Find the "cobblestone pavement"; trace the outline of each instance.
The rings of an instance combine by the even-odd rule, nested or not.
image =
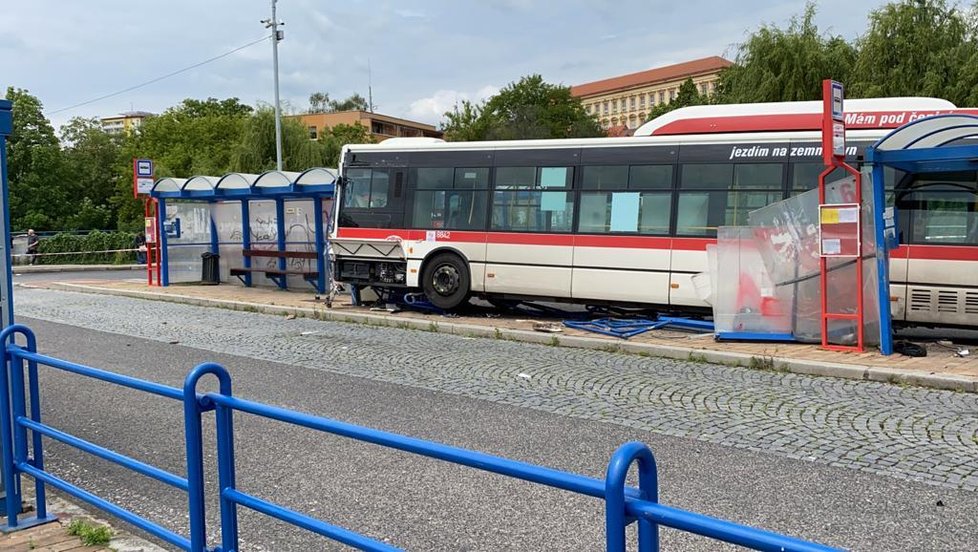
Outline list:
[[[978,490],[978,395],[897,386],[889,384],[807,376],[680,361],[369,326],[280,317],[134,299],[19,288],[15,297],[19,315],[214,351],[378,380],[726,445],[965,490]]]

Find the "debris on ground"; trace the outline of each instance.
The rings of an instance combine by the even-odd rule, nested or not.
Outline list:
[[[558,323],[550,322],[534,322],[533,327],[534,331],[549,333],[561,333],[563,330]]]

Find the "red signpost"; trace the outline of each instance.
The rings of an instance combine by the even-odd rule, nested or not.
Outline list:
[[[153,161],[149,159],[133,159],[133,190],[135,198],[143,195],[145,224],[146,257],[148,285],[154,285],[154,272],[156,285],[160,285],[160,275],[161,269],[159,264],[160,254],[160,240],[158,239],[156,211],[156,200],[148,196],[154,184],[155,168]]]
[[[822,347],[831,350],[863,352],[864,348],[863,275],[861,237],[862,182],[860,172],[845,162],[845,144],[844,93],[842,84],[831,80],[823,80],[823,107],[822,146],[825,169],[819,176],[819,226],[821,309],[821,327]],[[830,312],[828,308],[828,294],[834,289],[849,289],[848,286],[829,286],[829,258],[854,258],[856,278],[856,305],[852,312]],[[838,168],[842,168],[854,177],[854,185],[845,198],[848,203],[826,203],[826,178]],[[849,320],[856,324],[856,345],[831,344],[829,340],[829,320]],[[842,268],[835,264],[834,269]]]

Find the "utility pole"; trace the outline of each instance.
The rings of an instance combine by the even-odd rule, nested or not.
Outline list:
[[[275,124],[276,166],[278,171],[283,171],[282,148],[281,115],[280,109],[279,88],[278,53],[278,42],[284,39],[284,31],[277,30],[280,25],[284,26],[285,22],[278,22],[276,14],[276,6],[277,0],[271,0],[271,18],[261,21],[266,27],[272,29],[273,68],[274,78],[274,104]]]
[[[368,56],[368,111],[372,113],[374,112],[374,107],[372,97],[372,76],[370,59]]]

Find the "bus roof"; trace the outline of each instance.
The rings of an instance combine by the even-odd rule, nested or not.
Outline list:
[[[651,136],[783,131],[817,131],[821,129],[823,106],[822,101],[803,101],[744,104],[729,104],[694,106],[676,109],[644,124],[636,130],[635,136]],[[947,100],[922,97],[898,97],[893,98],[847,99],[844,104],[847,130],[892,129],[922,117],[948,113],[967,113],[978,114],[978,109],[960,109]]]
[[[766,132],[718,134],[587,138],[579,138],[452,142],[428,138],[392,138],[376,144],[348,144],[343,146],[343,151],[366,152],[482,151],[522,149],[550,149],[584,147],[629,147],[688,144],[712,144],[780,142],[784,141],[805,142],[820,142],[821,136],[820,131],[806,131],[802,132]],[[880,130],[849,131],[848,138],[854,141],[875,141],[884,136],[887,132]]]
[[[460,142],[449,142],[434,138],[391,138],[377,144],[351,144],[343,146],[343,151],[463,151],[584,147],[618,147],[681,144],[703,144],[796,141],[821,142],[822,101],[766,103],[696,106],[677,109],[645,124],[631,137],[616,137]],[[978,115],[978,109],[962,109],[943,99],[915,97],[896,98],[852,99],[845,102],[848,138],[854,141],[874,141],[885,136],[892,129],[922,117],[945,113],[968,113]]]

